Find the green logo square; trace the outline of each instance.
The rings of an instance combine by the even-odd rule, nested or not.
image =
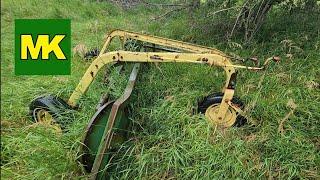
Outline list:
[[[15,75],[70,75],[71,71],[71,21],[68,19],[15,19]]]

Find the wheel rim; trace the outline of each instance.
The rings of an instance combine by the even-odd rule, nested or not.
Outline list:
[[[39,109],[39,108],[34,110],[34,116],[37,123],[43,124],[51,127],[55,130],[59,132],[61,132],[62,131],[60,126],[55,122],[53,117],[48,111],[44,109]]]
[[[230,108],[228,108],[228,109],[224,118],[225,119],[218,119],[218,117],[217,115],[219,110],[220,104],[221,103],[216,103],[218,104],[214,104],[208,107],[205,113],[205,115],[210,122],[216,125],[227,127],[230,127],[235,123],[237,114],[235,113],[237,112]]]

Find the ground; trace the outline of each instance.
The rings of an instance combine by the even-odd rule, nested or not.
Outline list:
[[[158,179],[223,179],[253,179],[257,178],[312,179],[319,179],[320,120],[319,66],[320,50],[319,13],[310,15],[303,12],[291,15],[290,19],[275,13],[270,16],[256,40],[249,45],[239,47],[240,43],[212,40],[210,34],[190,32],[186,18],[181,13],[166,20],[152,20],[153,16],[161,11],[140,7],[124,9],[108,2],[99,3],[88,1],[56,1],[22,0],[20,1],[1,1],[1,179],[85,179],[87,176],[78,161],[80,143],[85,125],[94,113],[94,109],[102,93],[109,92],[116,98],[120,95],[127,79],[114,73],[110,76],[114,83],[107,87],[102,82],[102,75],[94,83],[86,95],[81,99],[79,111],[72,112],[66,132],[61,134],[44,125],[34,125],[28,115],[28,106],[32,99],[43,94],[54,94],[67,99],[90,63],[77,56],[72,59],[72,76],[14,76],[14,18],[68,18],[72,20],[72,48],[81,43],[92,48],[103,45],[103,36],[110,30],[119,28],[186,41],[195,40],[197,44],[211,46],[246,57],[254,55],[262,59],[276,55],[281,57],[279,64],[272,64],[267,71],[257,72],[242,70],[239,73],[236,95],[245,102],[247,111],[253,120],[243,127],[220,130],[209,125],[203,115],[194,113],[198,100],[213,92],[219,92],[222,86],[224,76],[221,70],[203,66],[182,64],[167,64],[144,66],[139,78],[130,104],[131,110],[130,118],[136,124],[132,129],[133,138],[126,144],[125,151],[119,151],[119,158],[114,161],[116,167],[112,174],[113,178]]]

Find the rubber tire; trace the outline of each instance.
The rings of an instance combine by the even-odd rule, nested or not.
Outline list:
[[[64,100],[56,96],[52,95],[45,95],[35,99],[30,103],[29,108],[29,113],[32,118],[33,122],[36,122],[37,112],[33,112],[36,111],[38,110],[36,109],[43,109],[49,112],[52,117],[53,117],[54,121],[62,126],[66,123],[64,122],[59,122],[59,121],[58,117],[62,115],[69,109],[72,109]]]
[[[214,104],[221,103],[223,98],[224,93],[214,93],[210,95],[209,95],[203,99],[203,100],[198,103],[198,112],[205,114],[206,111],[208,107]],[[232,125],[235,127],[240,127],[246,124],[247,123],[247,119],[237,113],[237,117],[235,123]],[[243,110],[244,108],[244,104],[239,98],[234,96],[232,100],[230,101],[234,104],[238,106]]]

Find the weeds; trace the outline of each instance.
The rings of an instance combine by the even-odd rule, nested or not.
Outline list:
[[[210,93],[220,91],[224,78],[220,70],[198,65],[182,64],[162,64],[158,67],[151,64],[143,66],[130,104],[131,110],[130,118],[135,123],[131,130],[132,136],[117,153],[112,163],[116,166],[111,173],[114,178],[155,179],[262,179],[269,178],[292,179],[318,179],[320,162],[319,152],[320,144],[319,138],[320,100],[319,85],[319,43],[320,39],[318,27],[320,18],[318,14],[308,15],[308,19],[303,18],[306,14],[294,14],[289,19],[279,15],[277,10],[268,19],[253,43],[244,45],[237,41],[228,44],[218,40],[210,33],[189,32],[187,24],[183,14],[166,21],[149,21],[153,15],[152,10],[138,7],[124,11],[108,2],[98,3],[87,1],[28,1],[24,0],[15,2],[2,1],[1,14],[2,21],[1,64],[1,179],[85,179],[86,175],[81,166],[76,160],[80,154],[79,148],[84,128],[94,112],[96,104],[102,94],[110,91],[113,97],[118,97],[126,84],[128,70],[122,75],[112,72],[110,77],[113,85],[107,88],[103,82],[103,71],[80,102],[80,110],[71,112],[70,123],[65,134],[57,134],[46,126],[32,126],[28,112],[28,106],[32,99],[46,93],[55,94],[67,100],[89,63],[78,57],[72,58],[72,76],[13,76],[14,18],[72,18],[72,48],[82,43],[89,47],[101,47],[105,32],[115,28],[139,31],[146,31],[151,34],[190,41],[197,40],[198,44],[217,46],[222,50],[229,51],[244,57],[256,56],[264,58],[276,55],[282,56],[282,61],[277,65],[272,65],[264,74],[256,72],[240,71],[236,93],[247,105],[254,104],[247,112],[256,120],[255,126],[251,123],[242,128],[233,128],[223,131],[209,126],[203,115],[193,113],[198,100]],[[285,131],[281,134],[277,131],[282,120],[292,109],[286,105],[289,100],[296,104],[295,109],[281,126]],[[40,15],[37,10],[51,6]],[[286,57],[287,53],[294,54],[291,58]]]

